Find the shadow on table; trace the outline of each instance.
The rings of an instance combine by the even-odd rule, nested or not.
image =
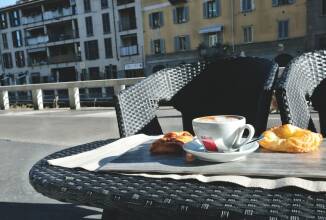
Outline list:
[[[0,219],[3,220],[23,220],[21,219],[28,220],[66,220],[97,219],[101,219],[102,212],[100,211],[84,208],[69,204],[49,204],[27,203],[18,203],[4,202],[0,202]],[[94,215],[99,215],[95,217],[94,219]]]

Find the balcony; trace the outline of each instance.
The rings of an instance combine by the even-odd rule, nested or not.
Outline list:
[[[132,3],[136,2],[134,1],[136,0],[117,0],[117,4],[118,6],[127,4]]]
[[[72,32],[62,33],[57,33],[49,34],[49,42],[55,42],[67,40],[74,39],[78,37],[78,33],[77,35],[76,31],[70,31]]]
[[[136,20],[129,20],[131,21],[127,20],[128,21],[124,20],[126,21],[119,21],[119,30],[120,32],[125,31],[137,29]]]
[[[23,25],[26,25],[34,23],[43,21],[43,17],[42,14],[41,14],[34,16],[22,17],[22,19],[21,20]]]
[[[43,16],[44,20],[49,20],[58,18],[72,15],[74,14],[73,9],[70,7],[66,8],[63,8],[51,11],[47,11],[43,13]]]
[[[131,45],[133,46],[121,47],[120,48],[120,56],[128,56],[137,55],[138,53],[138,45]]]
[[[71,62],[76,62],[81,61],[81,57],[75,54],[65,54],[63,55],[53,56],[49,58],[49,63],[52,64],[66,63]]]
[[[42,35],[44,36],[31,37],[26,39],[27,45],[30,46],[34,45],[41,44],[49,42],[49,37],[46,35]]]

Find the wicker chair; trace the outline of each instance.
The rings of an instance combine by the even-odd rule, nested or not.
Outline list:
[[[138,133],[143,133],[151,135],[162,134],[162,130],[158,122],[156,111],[159,106],[159,102],[163,100],[169,101],[178,110],[182,113],[184,129],[192,132],[191,122],[194,117],[210,114],[240,114],[246,116],[249,123],[253,124],[259,132],[263,131],[266,127],[275,76],[278,68],[277,64],[264,59],[245,57],[219,59],[210,63],[201,63],[182,65],[178,67],[164,69],[148,77],[135,85],[128,88],[121,92],[116,98],[116,102],[117,118],[121,137],[132,135]],[[220,90],[216,90],[213,85],[219,85]],[[242,101],[245,96],[250,104]],[[233,94],[237,94],[238,98],[234,100]],[[229,95],[233,99],[225,99]],[[219,99],[223,102],[217,105]]]
[[[325,119],[326,115],[325,101],[322,101],[322,95],[326,95],[325,83],[321,83],[326,77],[326,51],[317,51],[306,53],[294,59],[286,68],[280,79],[277,83],[276,90],[276,94],[283,124],[290,123],[302,128],[307,128],[313,131],[317,131],[311,117],[309,106],[307,101],[312,101],[313,105],[319,112],[321,123],[321,130],[324,136],[326,136],[326,128]]]

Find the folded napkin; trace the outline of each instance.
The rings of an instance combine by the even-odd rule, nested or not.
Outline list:
[[[136,147],[142,144],[153,141],[159,138],[161,136],[150,136],[142,134],[131,136],[124,138],[122,138],[116,141],[93,150],[74,155],[52,160],[48,160],[48,163],[51,165],[59,166],[67,168],[75,168],[79,167],[90,171],[94,171],[98,170],[102,166],[109,163],[118,157],[122,155],[131,149]]]
[[[114,166],[118,165],[113,161],[117,159],[130,153],[133,158],[133,152],[137,154],[137,150],[140,146],[149,144],[162,136],[148,136],[143,134],[139,134],[121,139],[93,150],[74,155],[47,161],[51,165],[59,166],[67,168],[82,168],[91,171],[102,171],[100,172],[109,171],[120,172],[118,170],[114,171]],[[143,169],[139,169],[137,173],[124,173],[128,171],[126,170],[119,173],[126,175],[142,176],[149,178],[163,178],[180,180],[193,179],[206,183],[211,182],[225,182],[237,184],[246,187],[256,187],[266,189],[272,189],[290,186],[295,186],[313,192],[326,192],[326,181],[315,181],[294,177],[290,177],[274,179],[254,178],[248,177],[244,175],[226,175],[221,172],[221,175],[215,174],[211,175],[191,174],[173,174],[173,168],[175,171],[175,167],[171,166],[167,166],[167,168],[171,173],[167,172],[159,174],[142,172],[140,170],[149,170],[146,166],[152,166],[151,163],[146,162],[142,163],[141,156],[145,156],[142,154],[139,158],[135,158],[140,161],[140,166],[144,166]],[[136,164],[130,163],[130,168],[132,171],[135,165]],[[147,153],[148,149],[142,151]]]

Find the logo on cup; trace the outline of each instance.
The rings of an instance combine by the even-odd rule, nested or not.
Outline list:
[[[218,151],[218,147],[214,141],[213,138],[202,136],[201,135],[201,140],[206,149],[206,150],[211,151]]]

